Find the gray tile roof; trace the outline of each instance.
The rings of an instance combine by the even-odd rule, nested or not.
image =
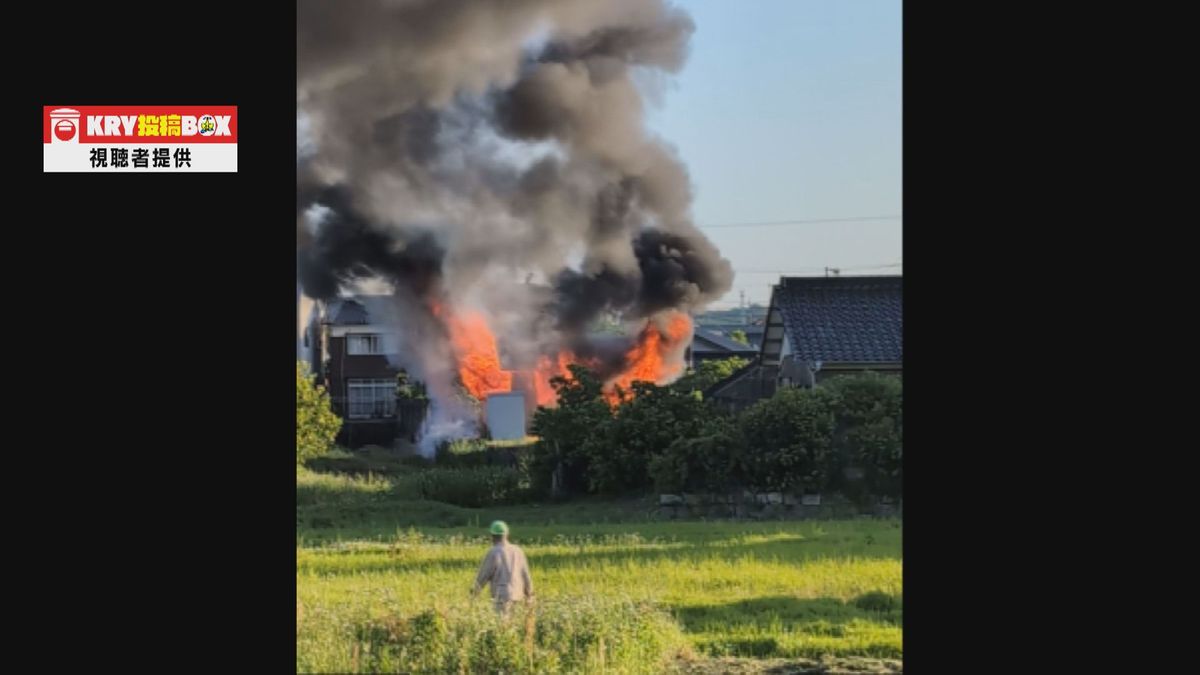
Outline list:
[[[713,330],[697,327],[694,333],[692,348],[694,353],[705,353],[726,352],[738,355],[754,355],[757,351],[757,347],[752,343],[748,345],[737,342],[728,337]]]
[[[795,358],[807,362],[902,362],[902,276],[883,277],[783,277],[772,295],[782,313],[786,332]]]
[[[395,314],[394,299],[387,295],[357,295],[355,296],[339,298],[329,303],[327,314],[327,321],[334,325],[364,325],[374,323],[383,323],[385,318]]]

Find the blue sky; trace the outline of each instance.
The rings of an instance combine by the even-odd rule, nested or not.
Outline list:
[[[689,168],[695,194],[694,217],[698,225],[871,216],[897,216],[902,213],[901,126],[901,3],[897,0],[679,0],[696,22],[687,66],[667,84],[659,105],[647,113],[651,128],[675,147]],[[766,302],[780,272],[803,273],[811,268],[871,266],[901,262],[901,219],[704,230],[738,271],[732,291],[713,308],[735,305],[742,290],[748,301]],[[847,271],[843,274],[891,274],[900,268]]]

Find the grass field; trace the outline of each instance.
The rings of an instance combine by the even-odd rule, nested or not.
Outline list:
[[[896,520],[809,522],[649,522],[645,502],[584,502],[554,505],[469,509],[413,499],[406,476],[359,478],[300,472],[297,481],[297,665],[300,672],[667,672],[798,672],[799,659],[853,658],[861,667],[868,659],[902,659],[901,526]],[[498,623],[483,602],[472,603],[467,594],[487,545],[485,525],[496,517],[506,520],[529,557],[538,601],[533,614]],[[898,663],[880,660],[881,672],[895,672]]]

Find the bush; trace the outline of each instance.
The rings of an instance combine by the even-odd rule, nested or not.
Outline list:
[[[696,438],[681,437],[672,442],[665,451],[652,459],[649,466],[649,472],[658,491],[663,493],[700,492],[725,492],[745,482],[742,467],[744,460],[744,442],[739,428],[726,417],[713,417],[706,421]]]
[[[392,449],[375,446],[368,446],[355,450],[335,449],[321,457],[310,460],[305,463],[306,467],[318,472],[347,474],[352,475],[364,475],[368,474],[394,476],[411,473],[413,469],[428,466],[428,460],[416,455],[402,456]]]
[[[328,395],[323,386],[317,385],[303,362],[297,361],[296,371],[297,387],[297,464],[327,454],[333,447],[335,439],[341,427],[341,419],[332,411]]]
[[[451,467],[466,467],[481,466],[486,464],[486,456],[487,444],[485,440],[476,438],[446,440],[437,444],[435,451],[435,462],[438,466]]]
[[[634,397],[620,405],[615,415],[594,431],[582,448],[590,467],[589,488],[593,492],[611,493],[649,489],[652,484],[650,465],[652,459],[667,452],[668,448],[679,439],[697,439],[705,420],[710,418],[710,412],[697,393],[685,393],[670,387],[662,387],[646,382],[634,382]]]
[[[753,485],[784,491],[793,491],[801,488],[818,490],[827,487],[837,465],[831,448],[835,419],[836,394],[822,388],[811,389],[782,389],[771,398],[757,403],[742,414],[740,420],[747,447],[745,466],[747,477]]]
[[[476,467],[472,468],[432,468],[415,474],[416,489],[421,498],[471,508],[516,503],[525,499],[528,495],[521,472],[514,468],[492,467]]]
[[[827,385],[827,389],[836,396],[836,416],[835,449],[840,462],[863,467],[867,490],[873,494],[900,497],[902,490],[902,383],[900,379],[876,374],[867,374],[859,376],[834,379]]]
[[[533,443],[525,441],[507,441],[501,442],[482,439],[458,439],[440,443],[435,450],[435,464],[444,468],[489,466],[526,468]]]
[[[535,494],[548,493],[556,475],[563,492],[602,492],[645,491],[653,485],[662,491],[723,491],[739,485],[780,491],[817,490],[839,491],[853,498],[868,494],[901,497],[901,382],[896,378],[874,375],[839,378],[815,389],[784,389],[732,419],[717,415],[699,398],[700,379],[739,365],[733,360],[704,364],[704,370],[665,388],[642,382],[634,383],[634,396],[613,411],[600,395],[600,382],[585,369],[572,365],[573,378],[555,380],[560,405],[555,409],[538,408],[532,430],[540,436],[527,465]],[[452,465],[489,465],[498,463],[473,447],[445,450],[445,463]],[[866,481],[847,483],[842,476],[848,465],[862,468]]]

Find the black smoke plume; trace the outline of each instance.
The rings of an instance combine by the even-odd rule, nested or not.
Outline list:
[[[428,311],[412,317],[409,308],[432,302],[475,306],[488,314],[501,342],[525,364],[567,345],[607,357],[609,350],[587,343],[587,325],[607,311],[638,319],[666,310],[695,311],[729,291],[733,278],[729,264],[691,220],[691,182],[674,149],[647,131],[644,119],[646,89],[683,67],[694,26],[687,13],[662,0],[298,0],[297,102],[303,137],[298,139],[298,266],[305,293],[328,299],[366,279],[384,278],[405,298],[400,321],[435,321]],[[425,372],[448,372],[453,369],[426,365]]]

